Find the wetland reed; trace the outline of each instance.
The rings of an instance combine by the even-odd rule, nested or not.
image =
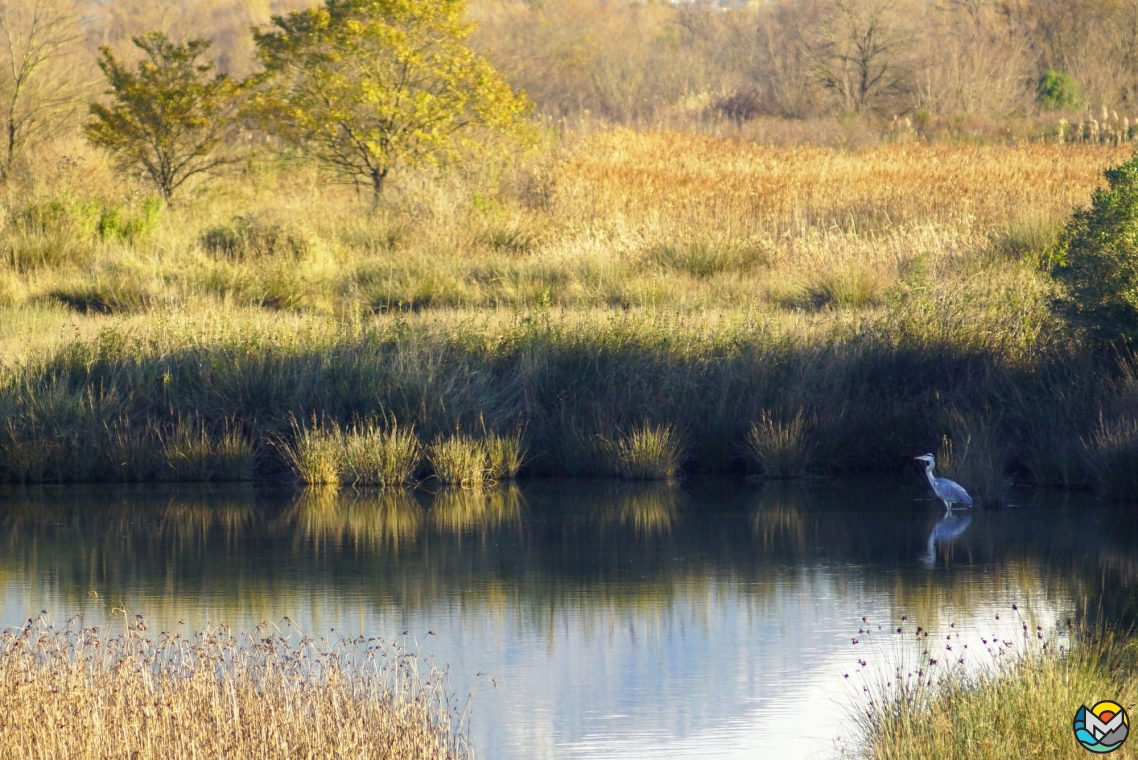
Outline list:
[[[380,757],[404,760],[462,760],[473,756],[466,734],[466,704],[456,704],[445,672],[436,670],[405,646],[362,637],[315,640],[307,636],[288,636],[261,629],[243,634],[218,626],[186,635],[150,632],[141,616],[130,619],[116,632],[74,622],[57,629],[42,615],[0,635],[0,686],[5,719],[0,722],[0,746],[5,757],[36,758],[170,758],[209,757],[275,759],[303,757],[338,758]]]

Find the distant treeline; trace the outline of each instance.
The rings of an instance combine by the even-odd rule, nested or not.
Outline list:
[[[806,119],[854,113],[886,118],[976,117],[997,120],[1054,110],[1109,109],[1134,115],[1138,104],[1138,0],[782,0],[758,2],[685,2],[573,0],[472,0],[470,17],[479,24],[474,42],[514,87],[526,90],[540,113],[555,118],[585,115],[618,122],[649,121],[671,116],[717,114],[738,119],[766,116]],[[25,7],[55,3],[78,11],[87,62],[69,61],[67,71],[89,74],[91,86],[99,87],[94,55],[99,45],[119,46],[143,31],[161,30],[175,40],[203,36],[211,40],[221,69],[242,77],[255,67],[249,27],[267,22],[270,15],[314,4],[301,0],[18,0],[0,3],[4,18],[27,12]]]
[[[714,110],[739,119],[768,116],[802,119],[848,114],[912,117],[915,121],[940,116],[998,119],[1102,105],[1122,112],[1134,106],[1138,91],[1138,1],[1124,0],[780,0],[769,2],[598,2],[594,0],[552,0],[545,2],[483,0],[472,4],[472,15],[482,24],[477,39],[514,86],[524,88],[544,113],[567,117],[586,109],[602,118],[620,121],[652,119],[673,111]]]

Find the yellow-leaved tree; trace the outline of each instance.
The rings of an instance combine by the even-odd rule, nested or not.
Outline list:
[[[413,165],[453,157],[482,130],[516,131],[531,105],[523,93],[515,93],[486,60],[464,44],[473,27],[465,21],[466,0],[325,0],[323,5],[274,17],[270,26],[254,35],[259,57],[265,69],[261,85],[251,103],[251,112],[263,129],[291,143],[332,170],[339,180],[370,186],[378,200],[386,178],[397,165]]]

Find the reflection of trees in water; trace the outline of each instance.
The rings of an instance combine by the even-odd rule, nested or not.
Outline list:
[[[524,500],[521,490],[511,482],[498,487],[483,489],[444,488],[437,493],[430,507],[429,516],[431,526],[441,532],[449,532],[458,535],[471,532],[508,527],[516,527],[521,525]]]
[[[342,491],[333,487],[309,487],[300,492],[289,506],[273,524],[274,530],[292,532],[294,542],[305,541],[317,552],[348,547],[355,549],[389,547],[398,549],[401,545],[414,542],[424,521],[422,508],[410,493],[402,489],[368,489],[364,491]]]

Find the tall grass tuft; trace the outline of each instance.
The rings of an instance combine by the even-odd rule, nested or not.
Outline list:
[[[261,631],[238,633],[215,627],[190,635],[153,635],[139,615],[120,634],[97,628],[56,628],[41,617],[0,634],[0,680],[7,694],[4,721],[0,722],[0,745],[13,757],[158,758],[218,757],[275,760],[298,757],[395,757],[407,760],[461,760],[472,756],[464,707],[455,704],[447,675],[401,644],[363,638],[295,639]]]
[[[412,430],[401,428],[394,423],[386,430],[373,423],[364,423],[346,431],[343,437],[343,480],[346,484],[361,486],[398,486],[410,482],[421,460],[422,448],[418,438]]]
[[[434,470],[435,476],[442,484],[479,488],[492,479],[485,448],[481,441],[470,436],[457,434],[450,437],[438,439],[428,447],[427,457]]]
[[[962,485],[979,505],[1001,506],[1007,503],[1010,483],[1006,473],[1008,449],[1001,436],[996,422],[986,415],[965,416],[954,410],[948,414],[950,427],[954,428],[952,436],[942,436],[942,442],[936,453],[937,475],[953,479]]]
[[[1106,499],[1116,502],[1138,502],[1138,419],[1127,416],[1108,422],[1100,416],[1098,427],[1084,443],[1088,465]]]
[[[815,449],[815,422],[800,409],[787,422],[776,420],[769,411],[763,411],[758,421],[752,423],[746,438],[747,451],[766,477],[778,479],[804,476],[812,462]]]
[[[255,463],[254,448],[246,436],[238,429],[226,427],[218,437],[212,437],[200,420],[188,420],[180,419],[175,422],[172,430],[160,435],[162,456],[164,465],[158,474],[160,479],[180,482],[239,481],[252,479]]]
[[[314,424],[310,427],[302,429],[296,426],[293,444],[285,447],[285,456],[296,476],[302,482],[315,485],[339,485],[342,479],[344,468],[345,449],[343,433],[336,423]]]
[[[912,758],[955,758],[965,755],[973,760],[990,760],[1025,756],[1025,737],[1031,737],[1032,755],[1077,760],[1088,756],[1070,735],[1075,709],[1081,704],[1091,705],[1099,699],[1111,699],[1128,706],[1138,697],[1135,642],[1111,635],[1091,636],[1075,632],[1069,649],[1040,646],[1017,652],[1002,649],[994,653],[992,664],[970,675],[954,668],[939,677],[929,677],[929,667],[907,675],[899,672],[897,678],[871,691],[869,706],[855,716],[861,731],[856,756],[881,760],[908,760]]]
[[[602,459],[609,473],[627,480],[669,480],[679,473],[683,463],[684,452],[678,435],[672,425],[658,425],[645,424],[635,428],[626,435],[615,440],[601,439],[600,444]]]
[[[491,433],[483,437],[482,444],[486,455],[489,477],[494,480],[514,480],[525,463],[526,451],[520,430],[508,436],[503,436]]]

